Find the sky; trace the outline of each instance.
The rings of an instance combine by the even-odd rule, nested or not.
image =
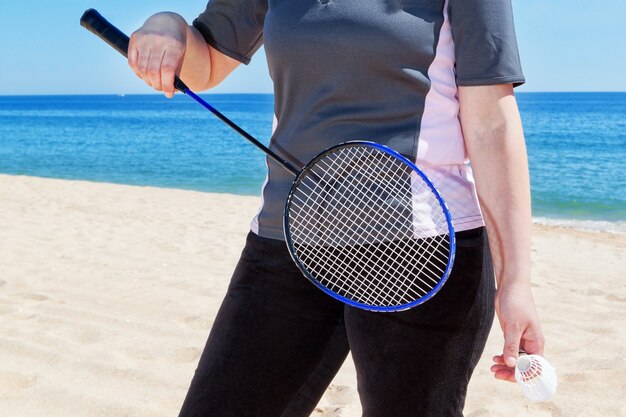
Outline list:
[[[0,0],[0,95],[65,94],[138,94],[153,92],[127,68],[125,60],[112,49],[80,26],[79,19],[84,10],[92,7],[97,9],[109,20],[128,34],[137,29],[150,14],[165,10],[176,11],[190,21],[205,7],[205,1],[125,0],[71,0],[59,1],[27,0],[18,1]],[[626,0],[607,0],[597,3],[586,0],[513,0],[516,29],[523,67],[527,83],[517,91],[626,91],[626,46]],[[213,93],[272,93],[272,84],[267,72],[264,52],[260,50],[248,66],[242,65],[223,83],[214,89]]]

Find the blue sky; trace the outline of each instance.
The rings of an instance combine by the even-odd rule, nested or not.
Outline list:
[[[164,10],[175,10],[191,21],[205,5],[204,1],[175,1],[69,0],[57,2],[37,0],[10,1],[0,0],[0,95],[15,94],[75,94],[148,93],[152,92],[127,67],[123,59],[109,47],[79,26],[78,21],[83,11],[90,7],[97,8],[102,14],[127,33],[138,27],[150,14]],[[518,40],[527,82],[519,91],[626,91],[626,46],[626,0],[607,0],[597,3],[584,0],[513,0]],[[265,57],[261,50],[249,66],[242,66],[214,92],[271,92],[272,88],[265,64]]]

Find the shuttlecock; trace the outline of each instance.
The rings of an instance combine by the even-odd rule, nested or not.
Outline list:
[[[557,382],[557,376],[554,368],[550,365],[546,359],[538,355],[533,355],[521,354],[517,361],[515,369],[515,377],[527,398],[534,401],[547,401],[551,399],[556,392]]]

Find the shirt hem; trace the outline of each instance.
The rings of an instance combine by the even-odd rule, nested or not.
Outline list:
[[[457,77],[457,85],[462,86],[475,86],[488,85],[507,84],[512,83],[514,87],[520,86],[526,82],[525,77],[521,75],[513,75],[509,76],[502,76],[482,78],[461,78]]]
[[[459,232],[469,230],[480,227],[485,226],[484,221],[482,215],[479,214],[459,219],[452,219],[453,224],[455,232]],[[260,226],[258,230],[254,230],[251,226],[250,231],[260,237],[274,240],[285,241],[284,233],[282,228],[278,234],[274,233],[275,231],[269,231],[273,233],[269,233],[266,231],[261,232]]]
[[[463,220],[452,220],[454,226],[455,232],[460,232],[480,227],[485,226],[484,220],[481,215],[477,215],[469,217]]]

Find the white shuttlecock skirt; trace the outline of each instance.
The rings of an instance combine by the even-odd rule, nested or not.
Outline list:
[[[557,384],[557,377],[555,369],[550,365],[546,359],[538,355],[530,355],[522,354],[518,359],[515,370],[515,377],[523,392],[526,397],[533,401],[548,401],[553,397],[556,392]]]

